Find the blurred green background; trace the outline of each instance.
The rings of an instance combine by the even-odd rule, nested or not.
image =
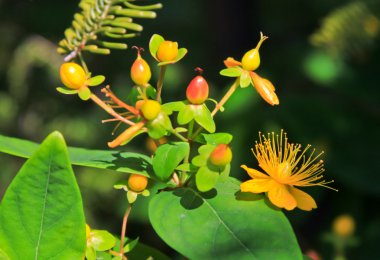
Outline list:
[[[262,61],[258,73],[271,80],[276,87],[281,106],[271,107],[262,100],[253,88],[240,89],[226,105],[226,111],[217,115],[218,130],[232,133],[235,137],[232,144],[234,155],[232,175],[242,180],[248,178],[239,166],[243,163],[255,167],[256,163],[250,150],[258,136],[258,132],[285,130],[288,134],[290,141],[313,145],[318,151],[325,150],[326,179],[335,179],[334,187],[340,192],[319,188],[304,189],[316,198],[318,209],[311,212],[287,212],[304,252],[314,249],[324,259],[333,259],[333,247],[323,239],[324,234],[330,232],[332,220],[342,213],[351,214],[356,220],[358,245],[348,250],[348,259],[379,259],[378,242],[380,238],[380,214],[377,208],[380,203],[380,108],[379,101],[380,49],[379,45],[380,21],[380,1],[347,1],[339,0],[301,1],[268,1],[163,0],[164,9],[158,11],[158,19],[140,21],[145,26],[141,37],[128,40],[129,46],[137,45],[147,49],[150,36],[156,32],[168,39],[177,41],[189,50],[188,56],[177,65],[169,67],[164,90],[164,100],[185,99],[185,88],[194,75],[193,69],[199,66],[205,70],[204,75],[211,85],[211,97],[220,98],[232,81],[217,74],[223,67],[223,60],[229,56],[240,59],[244,53],[256,45],[261,30],[269,37],[260,50]],[[63,36],[63,32],[70,24],[78,2],[73,0],[0,0],[0,133],[40,142],[50,131],[59,130],[64,134],[69,145],[90,148],[107,149],[106,144],[111,138],[112,125],[99,123],[108,116],[91,102],[83,102],[74,96],[63,96],[54,89],[59,85],[58,70],[63,58],[55,53],[56,44]],[[115,172],[75,167],[76,175],[82,192],[88,224],[97,229],[108,229],[117,235],[126,202],[121,193],[112,188],[113,182],[126,177]],[[93,74],[104,74],[116,93],[126,97],[132,85],[128,71],[137,53],[130,48],[126,51],[115,51],[109,56],[84,55]],[[148,203],[145,199],[132,213],[128,234],[132,237],[140,236],[141,241],[160,248],[169,254],[175,255],[157,236],[149,225],[146,211]],[[0,154],[0,198],[24,160]],[[149,153],[144,136],[139,138],[124,149]],[[144,58],[154,64],[146,51]],[[158,70],[152,65],[155,81]]]

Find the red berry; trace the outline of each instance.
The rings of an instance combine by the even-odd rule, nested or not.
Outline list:
[[[207,81],[200,75],[198,75],[191,81],[187,88],[186,93],[187,98],[190,103],[196,105],[202,104],[207,100],[209,92],[209,87]],[[201,69],[197,68],[198,69],[196,70],[201,72]]]

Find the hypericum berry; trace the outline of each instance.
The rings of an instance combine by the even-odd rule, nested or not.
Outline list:
[[[161,107],[160,103],[154,100],[146,100],[141,106],[141,111],[144,118],[149,121],[154,120],[158,115],[161,111]]]
[[[148,184],[148,178],[145,176],[137,174],[131,174],[128,180],[128,188],[132,191],[136,192],[140,192],[144,191]]]
[[[207,100],[209,92],[209,87],[207,82],[202,75],[198,75],[191,81],[187,88],[186,93],[187,98],[190,103],[196,105],[202,104]],[[196,72],[197,70],[200,74],[204,71],[200,68],[196,68]]]
[[[242,59],[242,65],[243,69],[250,71],[256,70],[259,66],[260,64],[260,60],[259,49],[261,45],[268,37],[263,35],[261,32],[261,38],[259,42],[255,48],[245,53],[245,54]]]
[[[159,47],[156,54],[157,59],[162,62],[171,61],[172,61],[177,57],[178,53],[178,44],[177,42],[167,41],[163,41],[159,46]]]
[[[210,161],[213,165],[221,167],[224,166],[228,164],[232,161],[232,152],[230,148],[227,144],[219,144],[213,151],[209,157]]]
[[[137,57],[133,64],[131,68],[131,77],[133,81],[136,85],[142,86],[146,86],[150,80],[151,78],[151,70],[147,62],[142,58],[140,53],[143,49],[135,46],[133,47],[137,49],[138,53]]]
[[[333,223],[333,232],[340,237],[346,238],[349,237],[354,234],[355,228],[355,222],[353,218],[349,215],[343,214],[345,215],[341,215],[336,218]]]
[[[86,74],[84,70],[81,66],[77,64],[72,62],[68,62],[61,65],[60,70],[60,77],[63,84],[67,87],[71,89],[78,89],[85,85],[86,83],[87,78]]]

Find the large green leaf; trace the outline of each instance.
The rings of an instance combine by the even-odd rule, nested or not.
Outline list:
[[[82,166],[113,170],[126,173],[138,173],[147,176],[152,176],[153,171],[151,164],[151,159],[147,156],[135,153],[128,152],[99,150],[91,150],[80,148],[73,148],[69,147],[68,150],[70,159],[72,164]],[[4,136],[0,135],[0,151],[9,154],[25,158],[29,158],[38,148],[38,144],[30,141]]]
[[[189,144],[186,142],[175,142],[171,143],[164,144],[158,147],[153,158],[153,167],[156,175],[160,180],[165,181],[169,178],[179,164],[185,157],[189,152]]]
[[[85,221],[81,196],[72,170],[64,140],[60,133],[55,132],[48,136],[38,149],[23,166],[10,185],[5,194],[1,203],[0,220],[0,244],[3,250],[12,259],[83,259],[86,244]]]
[[[215,189],[205,193],[201,193],[191,188],[182,188],[168,192],[162,192],[153,197],[150,203],[149,210],[150,221],[158,234],[164,241],[176,250],[191,259],[252,259],[269,260],[278,259],[301,260],[302,256],[296,238],[288,221],[281,211],[270,208],[261,197],[252,196],[242,196],[238,193],[239,189],[239,182],[235,179],[227,177],[218,182]]]

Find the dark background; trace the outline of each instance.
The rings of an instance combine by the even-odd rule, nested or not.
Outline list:
[[[262,61],[257,73],[270,79],[276,87],[281,106],[271,107],[262,100],[253,88],[240,89],[226,105],[226,111],[217,115],[218,130],[232,133],[235,137],[232,144],[234,155],[232,175],[242,180],[247,177],[239,166],[243,163],[255,167],[256,163],[250,151],[259,132],[286,130],[291,141],[313,145],[318,151],[325,150],[326,180],[334,179],[337,192],[321,188],[303,189],[314,196],[319,208],[311,212],[294,211],[287,213],[304,250],[315,249],[324,259],[333,259],[333,247],[322,239],[324,233],[330,232],[332,220],[340,214],[351,214],[356,221],[357,228],[355,234],[359,241],[359,245],[348,250],[348,259],[374,259],[379,256],[378,243],[380,236],[380,217],[378,209],[380,193],[380,158],[379,153],[380,113],[379,98],[380,52],[378,35],[380,31],[380,1],[300,1],[268,1],[163,0],[164,9],[158,11],[158,18],[154,20],[141,20],[145,30],[140,37],[128,40],[129,46],[138,45],[147,49],[150,36],[155,32],[188,48],[189,52],[185,59],[168,69],[164,92],[164,101],[185,98],[185,88],[194,75],[193,69],[199,66],[206,70],[204,74],[211,86],[211,97],[220,98],[232,81],[217,74],[223,67],[223,60],[229,56],[239,59],[258,42],[260,30],[269,37],[260,50]],[[106,149],[106,142],[110,139],[113,126],[99,123],[108,116],[89,102],[83,102],[73,96],[60,95],[54,88],[59,86],[58,69],[63,59],[55,53],[55,44],[59,41],[77,9],[77,1],[59,0],[0,0],[0,133],[40,142],[51,131],[60,130],[70,146]],[[115,181],[126,177],[113,172],[75,167],[86,210],[87,222],[96,229],[107,229],[118,235],[125,202],[123,195],[111,187]],[[84,55],[93,74],[104,74],[119,96],[126,96],[132,85],[128,72],[136,54],[130,47],[127,51],[115,51],[109,56]],[[156,247],[161,247],[169,254],[173,253],[155,234],[149,225],[146,210],[148,202],[144,201],[133,213],[128,232],[131,237],[141,236],[141,241]],[[0,154],[0,198],[24,160]],[[145,138],[139,138],[125,148],[131,151],[148,152]],[[145,52],[143,57],[153,64],[152,58]],[[157,77],[157,69],[152,65],[155,81]]]

